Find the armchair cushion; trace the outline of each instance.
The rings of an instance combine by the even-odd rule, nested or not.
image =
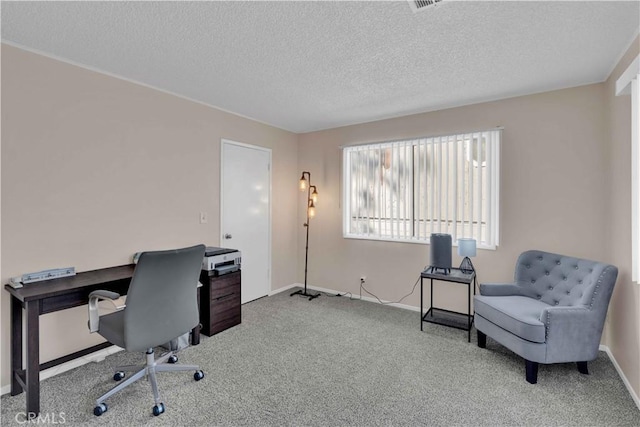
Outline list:
[[[480,294],[487,296],[502,296],[519,295],[523,295],[522,287],[512,283],[506,284],[480,284]]]
[[[476,295],[474,301],[476,314],[497,325],[509,332],[530,342],[541,343],[545,343],[545,325],[540,319],[541,315],[545,309],[551,306],[537,299],[521,296],[502,296],[498,297],[481,295]]]

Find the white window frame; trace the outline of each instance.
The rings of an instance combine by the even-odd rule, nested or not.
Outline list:
[[[640,54],[623,73],[616,82],[616,96],[627,95],[631,95],[632,107],[632,128],[631,151],[631,166],[632,192],[631,196],[632,206],[632,210],[631,214],[632,218],[632,280],[640,285],[640,133]]]
[[[410,238],[394,236],[382,236],[375,234],[362,234],[350,232],[351,214],[351,172],[350,165],[347,159],[348,153],[359,150],[365,150],[369,147],[380,147],[386,144],[415,144],[423,140],[447,140],[451,138],[472,138],[477,134],[492,133],[496,139],[492,148],[487,153],[489,163],[487,172],[487,176],[490,181],[488,188],[488,203],[487,221],[489,228],[486,232],[488,236],[487,243],[482,242],[477,238],[477,248],[495,250],[499,244],[499,215],[500,175],[500,151],[503,127],[488,130],[467,132],[447,135],[414,138],[405,140],[370,143],[342,146],[343,178],[343,188],[342,192],[343,206],[343,238],[426,244],[430,244],[429,237],[430,233],[421,236],[414,233]],[[454,237],[453,245],[457,247],[457,239],[465,237],[476,237],[467,235],[461,234]],[[416,203],[414,199],[414,190],[408,192],[412,200],[412,207]],[[412,167],[411,175],[414,176],[415,172]],[[414,221],[413,214],[410,221]],[[440,158],[440,162],[445,161]]]

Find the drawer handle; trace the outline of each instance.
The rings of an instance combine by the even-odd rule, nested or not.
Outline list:
[[[216,301],[220,301],[224,299],[226,299],[234,295],[234,293],[232,293],[216,298]]]

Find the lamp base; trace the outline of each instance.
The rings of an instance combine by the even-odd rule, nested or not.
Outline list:
[[[462,261],[459,268],[461,272],[465,273],[466,274],[470,274],[474,272],[475,270],[473,265],[469,257],[465,257]]]
[[[300,289],[302,290],[299,290],[290,294],[290,296],[297,295],[308,297],[310,301],[311,300],[320,296],[321,295],[320,293],[316,294],[312,294],[308,293],[304,290]]]

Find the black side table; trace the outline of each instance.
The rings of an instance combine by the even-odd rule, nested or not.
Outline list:
[[[423,322],[428,322],[468,331],[468,342],[470,342],[471,330],[473,322],[473,315],[471,311],[471,307],[472,289],[475,296],[476,280],[476,272],[466,273],[457,268],[451,268],[448,275],[441,271],[432,271],[431,267],[427,267],[421,274],[420,313],[421,318],[420,327],[423,332]],[[468,309],[467,313],[461,313],[440,308],[434,307],[433,300],[433,280],[445,281],[455,283],[465,284],[468,288]],[[430,308],[423,316],[423,281],[425,278],[430,279]]]

